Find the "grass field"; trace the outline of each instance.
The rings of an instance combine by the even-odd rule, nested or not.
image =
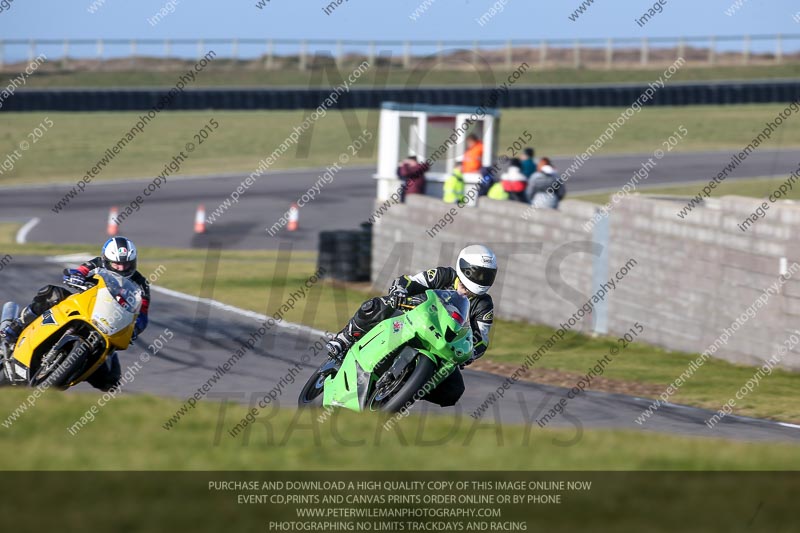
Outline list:
[[[232,438],[227,435],[228,424],[246,414],[246,406],[228,405],[221,419],[219,405],[201,402],[177,427],[168,431],[161,427],[162,421],[180,406],[180,402],[145,396],[126,396],[111,401],[96,414],[96,418],[73,436],[66,430],[97,401],[97,395],[46,393],[9,428],[0,428],[0,470],[333,470],[345,465],[355,469],[406,470],[619,470],[786,470],[800,466],[800,447],[790,444],[729,442],[696,438],[683,438],[643,432],[586,431],[576,439],[575,430],[543,430],[510,425],[501,426],[465,419],[411,415],[403,421],[401,429],[386,431],[382,428],[383,419],[367,414],[339,412],[325,422],[318,422],[316,411],[273,411],[266,424],[256,423],[251,433]],[[5,389],[0,396],[0,413],[9,413],[27,398],[30,391]]]
[[[229,304],[272,315],[292,290],[296,290],[316,269],[315,254],[304,252],[287,257],[268,251],[229,251],[222,255],[214,289],[214,298]],[[687,368],[694,355],[673,352],[634,342],[607,368],[603,377],[619,382],[620,387],[614,389],[651,397],[660,393]],[[298,307],[286,314],[286,321],[305,324],[328,331],[338,331],[364,299],[372,295],[363,287],[322,282],[315,285],[308,295],[305,307]],[[717,410],[752,376],[754,369],[712,359],[672,397],[671,401]],[[736,414],[800,422],[800,397],[795,392],[800,384],[800,374],[776,370],[764,385],[737,405]],[[140,270],[146,274],[154,271],[162,264],[168,268],[159,280],[159,285],[199,296],[206,252],[199,250],[185,250],[140,248]],[[567,373],[565,380],[576,383],[616,341],[612,338],[594,338],[570,332],[536,365],[537,369]],[[551,327],[497,320],[493,329],[492,345],[485,359],[515,366],[542,345],[555,332]],[[21,245],[11,244],[16,225],[0,224],[0,246],[10,254],[47,254],[84,252],[95,253],[84,246]],[[267,302],[278,302],[274,308],[268,308]],[[289,275],[282,274],[288,262]]]
[[[27,80],[26,87],[169,87],[174,85],[177,77],[186,70],[159,71],[140,69],[109,72],[93,71],[53,72],[41,70]],[[266,87],[297,86],[308,87],[313,82],[318,85],[319,75],[308,71],[302,72],[292,68],[268,71],[260,70],[230,69],[224,66],[217,66],[213,64],[198,76],[194,86],[223,86]],[[632,83],[653,81],[663,74],[663,68],[602,70],[577,69],[559,69],[539,70],[533,61],[533,69],[527,71],[517,83],[522,84]],[[684,67],[672,78],[672,82],[685,81],[771,79],[778,78],[797,78],[800,74],[800,64],[786,64],[771,66],[700,67]],[[429,86],[444,85],[481,85],[481,77],[474,71],[429,70],[423,77],[420,84]],[[392,69],[388,71],[371,70],[357,82],[359,87],[376,86],[376,80],[386,80],[385,85],[404,86],[410,83],[410,70]],[[506,79],[509,73],[497,68],[492,75],[497,80]],[[0,85],[6,85],[8,79],[17,73],[0,75]],[[351,66],[343,66],[340,72],[344,78],[351,70]],[[321,78],[325,85],[330,85],[328,78]]]
[[[760,178],[724,181],[711,191],[711,197],[717,197],[732,195],[759,198],[766,198],[776,190],[780,185],[786,181],[787,177],[778,178],[766,177]],[[707,182],[670,187],[646,187],[637,191],[643,194],[685,196],[695,196]],[[612,193],[578,195],[572,198],[600,204],[610,201]],[[793,187],[781,200],[800,200],[800,187]]]
[[[195,150],[181,168],[180,174],[249,173],[284,140],[304,118],[304,111],[209,112],[172,112],[159,115],[102,170],[95,180],[155,176],[213,116],[220,125],[212,136]],[[60,181],[75,182],[96,164],[107,149],[136,124],[139,113],[4,113],[0,126],[0,161],[18,149],[20,157],[0,175],[0,185]],[[597,154],[651,152],[683,124],[689,136],[676,147],[677,152],[742,148],[783,105],[746,105],[742,106],[655,107],[642,109]],[[500,147],[509,147],[526,129],[532,136],[538,155],[572,155],[584,151],[624,109],[616,108],[591,108],[569,109],[543,108],[507,110],[503,112]],[[334,162],[350,143],[349,137],[343,134],[345,124],[359,131],[365,127],[377,132],[378,112],[358,109],[352,113],[331,112],[317,121],[307,140],[308,153],[298,153],[293,146],[273,165],[274,169],[327,166]],[[786,121],[782,129],[782,144],[767,143],[765,147],[800,147],[800,121]],[[46,117],[53,121],[53,126],[27,151],[19,151],[19,145]],[[350,164],[375,164],[374,138]]]

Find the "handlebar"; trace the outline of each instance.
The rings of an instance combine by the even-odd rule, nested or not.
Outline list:
[[[86,276],[79,278],[75,276],[68,278],[63,281],[64,285],[83,291],[87,290],[97,285],[98,281],[93,278],[98,269],[94,269],[89,271]],[[82,282],[78,282],[77,279],[82,279]]]

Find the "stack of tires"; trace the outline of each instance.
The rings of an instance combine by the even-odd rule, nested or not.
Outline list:
[[[319,238],[318,268],[323,270],[325,277],[343,281],[369,281],[371,265],[371,225],[364,224],[361,230],[347,230],[325,231],[321,232]]]

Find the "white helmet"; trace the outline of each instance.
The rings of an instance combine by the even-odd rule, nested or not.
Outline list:
[[[137,266],[137,249],[131,240],[121,236],[117,236],[109,239],[103,246],[101,255],[103,268],[117,273],[129,279],[136,272]]]
[[[497,271],[497,262],[495,254],[487,247],[483,245],[469,245],[460,252],[457,260],[456,269],[459,280],[471,293],[478,295],[485,294],[492,285],[495,279]]]

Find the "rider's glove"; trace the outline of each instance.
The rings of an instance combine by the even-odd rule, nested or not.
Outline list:
[[[138,337],[146,328],[148,324],[148,318],[147,314],[138,314],[134,327],[134,331],[132,335],[130,343],[132,344]]]
[[[134,327],[134,331],[131,339],[131,343],[136,340],[141,333],[145,330],[148,324],[148,318],[146,314],[139,314],[136,320]]]
[[[398,308],[400,303],[405,300],[408,296],[408,292],[406,288],[399,285],[394,285],[390,290],[389,295],[393,297],[394,302],[394,307]]]
[[[85,276],[80,270],[74,269],[64,269],[63,274],[63,279],[64,283],[77,284],[81,285],[85,284],[86,280]]]

